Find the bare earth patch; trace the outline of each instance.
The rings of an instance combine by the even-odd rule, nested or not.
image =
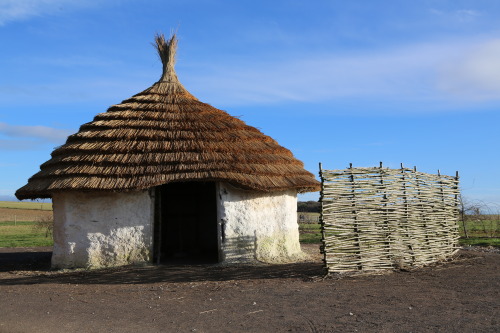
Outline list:
[[[40,218],[45,218],[43,217],[52,218],[52,211],[48,210],[21,209],[4,208],[0,207],[0,222],[17,220],[18,221],[34,221]]]
[[[357,332],[500,332],[500,252],[461,251],[453,261],[418,270],[380,275],[351,277],[342,279],[322,278],[323,273],[317,245],[305,244],[302,248],[313,254],[309,260],[301,263],[280,265],[228,266],[212,265],[175,265],[131,267],[93,271],[52,272],[48,270],[51,248],[0,249],[0,332]]]

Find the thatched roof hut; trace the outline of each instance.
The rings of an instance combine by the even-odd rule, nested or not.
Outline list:
[[[28,184],[19,189],[15,195],[20,199],[50,198],[53,193],[63,191],[134,191],[146,189],[171,182],[186,181],[225,181],[242,188],[268,192],[295,188],[299,192],[317,191],[319,186],[313,175],[303,168],[303,163],[295,158],[291,152],[266,135],[225,112],[200,101],[188,92],[179,81],[174,68],[177,41],[175,35],[166,42],[163,36],[156,36],[156,45],[163,64],[163,73],[160,80],[147,89],[97,115],[94,120],[81,126],[79,132],[69,137],[64,145],[53,151],[51,159],[43,164],[40,171],[28,180]]]
[[[159,258],[161,238],[162,215],[167,216],[165,196],[169,192],[170,203],[173,196],[165,186],[169,185],[187,188],[182,184],[213,184],[217,192],[217,214],[218,261],[227,260],[229,252],[223,251],[228,233],[225,229],[230,223],[228,205],[223,196],[233,196],[228,202],[255,202],[267,197],[296,197],[297,192],[319,191],[319,184],[290,151],[280,145],[273,139],[225,112],[200,101],[188,92],[179,81],[174,69],[177,40],[174,34],[167,42],[161,34],[156,39],[156,46],[163,64],[162,77],[149,88],[97,115],[94,120],[81,126],[78,133],[69,136],[65,144],[53,151],[51,159],[41,165],[40,171],[29,179],[28,183],[15,193],[18,199],[53,198],[55,221],[55,243],[53,266],[105,266]],[[141,213],[133,218],[123,212],[123,205],[130,207],[148,206],[148,210],[140,209]],[[212,188],[196,188],[186,191],[188,202],[194,193],[212,193]],[[103,229],[88,229],[89,221],[103,223]],[[137,236],[123,235],[117,238],[117,230],[127,230]],[[133,243],[129,237],[142,244],[131,248],[118,243]],[[79,226],[72,237],[68,229],[70,224]],[[109,250],[106,258],[102,255],[103,241]],[[115,258],[122,252],[128,259],[124,261]],[[118,220],[112,228],[105,220]],[[275,205],[284,205],[277,198]],[[106,201],[108,208],[99,207]],[[78,258],[79,251],[87,251]],[[90,248],[97,249],[92,256]],[[153,229],[147,234],[143,229]],[[77,245],[82,250],[74,250]]]

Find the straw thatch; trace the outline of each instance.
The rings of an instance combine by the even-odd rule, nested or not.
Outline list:
[[[54,151],[50,160],[41,165],[41,170],[29,179],[28,184],[18,190],[15,195],[20,199],[46,198],[59,191],[129,191],[146,189],[166,183],[180,181],[225,181],[242,188],[263,191],[276,191],[295,188],[298,192],[317,191],[320,187],[314,176],[303,168],[303,163],[295,158],[291,152],[281,146],[273,139],[225,112],[200,101],[188,92],[179,81],[174,69],[175,55],[177,41],[175,35],[168,41],[161,35],[156,37],[156,46],[163,64],[163,73],[160,80],[147,89],[97,115],[92,122],[82,125],[78,133],[69,136],[65,144]]]

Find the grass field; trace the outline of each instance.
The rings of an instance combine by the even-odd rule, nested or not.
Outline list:
[[[45,231],[33,227],[36,225],[35,221],[41,218],[49,218],[51,215],[52,203],[24,202],[10,202],[0,201],[0,247],[18,247],[41,246],[52,246],[52,236],[45,237]],[[464,238],[462,223],[459,223],[461,236],[460,243],[462,245],[491,246],[500,247],[500,223],[497,217],[493,216],[487,216],[486,218],[478,219],[470,219],[466,222],[469,238]],[[319,215],[318,213],[298,213],[297,217],[299,222],[300,243],[321,243],[321,232],[320,225],[317,223]],[[305,221],[310,223],[301,223],[301,220]],[[13,221],[16,216],[16,223]],[[303,215],[302,220],[299,215]]]
[[[52,218],[52,203],[28,202],[20,202],[0,201],[0,247],[22,247],[49,246],[53,245],[52,235],[48,233],[47,237],[44,229],[37,227],[41,224],[34,221],[50,221]]]
[[[53,244],[52,236],[50,233],[47,238],[45,231],[40,229],[36,228],[36,222],[0,222],[0,247],[23,247],[46,246],[52,246]]]
[[[470,219],[466,221],[466,226],[469,238],[465,238],[462,222],[459,222],[459,229],[461,237],[459,241],[460,245],[489,246],[500,247],[500,221],[494,216],[486,216],[486,218],[480,219]],[[300,223],[300,219],[299,221],[300,243],[321,243],[321,231],[319,223]],[[315,217],[312,214],[320,215],[316,213],[299,213],[302,214],[309,214],[308,218],[314,221]]]
[[[18,209],[35,210],[42,210],[51,211],[52,209],[52,203],[30,202],[24,202],[18,201],[20,202],[6,201],[0,201],[0,208]]]
[[[489,237],[500,238],[500,218],[497,216],[488,216],[487,218],[481,219],[474,219],[470,218],[466,220],[465,226],[467,229],[467,234],[471,237]],[[461,235],[465,235],[463,224],[460,220],[459,224],[459,228]]]

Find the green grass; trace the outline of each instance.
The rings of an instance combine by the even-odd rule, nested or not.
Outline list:
[[[465,235],[462,221],[459,222],[459,229],[461,237],[459,241],[460,245],[483,246],[487,246],[500,247],[500,220],[497,215],[483,215],[479,216],[468,216],[465,223],[466,225],[468,238],[465,238]]]
[[[299,223],[299,239],[301,243],[320,243],[321,241],[321,229],[320,224],[316,223],[308,224],[303,223]]]
[[[35,222],[31,221],[18,221],[16,222],[12,221],[9,221],[5,222],[0,222],[0,227],[15,226],[29,226],[33,227],[35,224]],[[0,229],[0,236],[1,234],[2,236],[2,232],[1,230],[5,230],[4,229]]]
[[[500,219],[490,218],[488,219],[470,219],[465,221],[466,225],[467,233],[469,237],[493,237],[500,238]],[[460,220],[459,225],[460,234],[465,235],[463,227],[463,224]]]
[[[11,222],[0,222],[0,247],[20,247],[43,246],[53,246],[52,236],[45,237],[45,232],[34,228],[36,222]],[[489,246],[500,247],[500,235],[498,235],[497,220],[487,220],[485,221],[468,221],[467,224],[469,238],[463,238],[464,234],[462,228],[460,228],[460,233],[462,237],[460,240],[460,245],[485,246]],[[321,243],[321,229],[319,223],[299,223],[300,243]],[[43,205],[44,210],[51,210],[51,203],[15,202],[0,202],[0,207],[9,208],[17,208],[11,206],[16,203],[18,208],[29,209],[40,209],[38,205]],[[10,205],[10,207],[5,206]]]
[[[4,201],[0,201],[0,208],[20,209],[41,210],[45,210],[49,211],[52,210],[52,203],[30,202],[26,202]]]
[[[320,231],[320,224],[316,223],[306,223],[308,224],[303,223],[299,223],[299,230],[306,231],[306,232],[311,231]]]
[[[462,228],[460,228],[460,233],[461,237],[459,241],[459,245],[484,246],[500,247],[500,235],[498,235],[498,230],[495,224],[488,221],[480,221],[473,224],[467,223],[469,238],[464,238],[464,234]],[[321,228],[319,224],[315,223],[311,224],[299,223],[299,238],[301,243],[321,243]],[[494,235],[496,237],[491,237],[490,235]]]
[[[17,222],[16,224],[13,222],[0,222],[0,247],[23,247],[46,246],[53,246],[52,234],[46,237],[44,230],[37,229],[35,228],[36,222]]]
[[[499,247],[500,249],[500,238],[496,238],[476,237],[471,237],[469,238],[460,238],[459,243],[460,245],[465,246],[463,245],[478,246],[483,246],[488,247],[486,246]]]

